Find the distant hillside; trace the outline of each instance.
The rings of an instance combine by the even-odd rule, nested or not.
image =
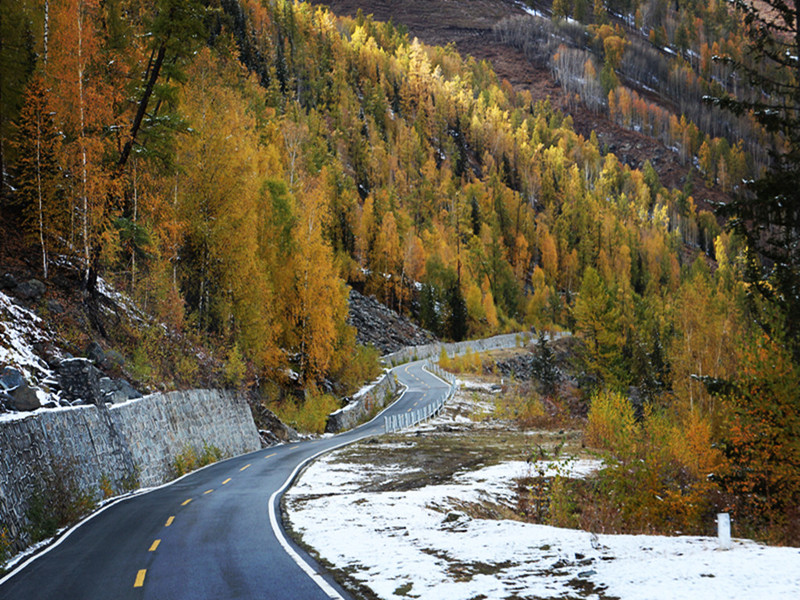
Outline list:
[[[452,48],[430,47],[408,36],[403,27],[363,17],[337,18],[325,9],[302,3],[222,2],[222,11],[208,11],[203,3],[159,0],[153,9],[137,3],[109,12],[116,4],[59,5],[48,15],[40,5],[22,3],[16,17],[33,35],[32,54],[17,67],[17,104],[6,103],[5,155],[4,219],[6,231],[21,230],[31,273],[47,283],[61,260],[79,267],[73,284],[84,291],[90,316],[100,310],[98,276],[115,283],[170,330],[204,345],[223,362],[230,381],[268,380],[302,386],[349,379],[358,371],[355,330],[347,325],[348,282],[416,321],[439,337],[458,339],[528,326],[562,326],[586,332],[591,342],[587,364],[612,385],[642,385],[654,379],[688,399],[705,393],[688,375],[713,355],[684,342],[689,315],[680,308],[698,285],[723,297],[719,303],[703,301],[691,309],[692,322],[730,321],[718,343],[726,345],[742,332],[728,305],[736,295],[734,279],[720,289],[707,265],[734,265],[739,247],[709,212],[697,211],[689,190],[665,188],[653,168],[633,169],[607,150],[595,135],[578,135],[569,115],[498,78],[489,64],[462,57]],[[153,340],[133,337],[126,353],[142,357],[144,373],[161,371],[149,364]],[[645,356],[667,350],[672,370],[654,374]],[[197,363],[189,357],[177,366],[178,379],[196,377]],[[77,22],[89,45],[79,59],[73,51]],[[45,64],[43,31],[48,19],[49,50]],[[90,320],[96,336],[112,335]],[[479,30],[493,21],[485,16],[475,22]],[[4,247],[10,260],[21,245]],[[718,360],[712,370],[729,368]]]

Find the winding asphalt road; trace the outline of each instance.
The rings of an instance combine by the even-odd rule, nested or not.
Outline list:
[[[125,599],[186,600],[268,599],[273,600],[308,600],[349,597],[322,569],[284,534],[280,521],[280,498],[303,464],[317,455],[353,441],[383,433],[383,416],[419,409],[447,393],[449,385],[424,370],[422,361],[395,367],[394,372],[407,389],[399,399],[374,420],[351,431],[331,437],[277,446],[217,463],[160,488],[113,503],[70,532],[45,553],[39,555],[0,580],[0,600],[121,600]]]

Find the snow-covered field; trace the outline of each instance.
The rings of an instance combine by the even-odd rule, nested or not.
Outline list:
[[[399,474],[398,465],[374,464],[360,460],[349,462],[346,448],[323,458],[310,467],[287,495],[288,519],[293,529],[328,563],[384,599],[417,597],[426,599],[619,598],[624,600],[697,599],[787,600],[800,598],[800,549],[768,547],[746,540],[734,540],[732,550],[719,550],[716,538],[604,535],[506,520],[473,519],[463,507],[491,502],[500,506],[513,504],[513,479],[526,476],[539,467],[516,461],[456,473],[449,482],[403,491],[374,491]],[[598,461],[580,460],[561,464],[561,474],[567,468],[571,476],[581,476],[599,467]]]
[[[377,472],[372,466],[340,464],[336,453],[315,463],[287,495],[291,526],[328,562],[349,573],[381,598],[415,597],[440,599],[557,597],[643,599],[800,599],[800,549],[776,548],[736,539],[730,551],[718,551],[715,538],[603,535],[505,520],[474,519],[451,507],[454,503],[506,498],[511,495],[511,478],[525,475],[526,463],[498,465],[456,477],[452,484],[431,486],[406,492],[366,493],[355,491],[375,478],[392,476],[388,469]]]

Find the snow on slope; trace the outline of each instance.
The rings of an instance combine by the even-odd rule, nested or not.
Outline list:
[[[375,475],[375,465],[342,463],[336,452],[312,465],[288,494],[288,519],[309,545],[337,568],[345,570],[383,599],[414,597],[452,600],[478,597],[490,599],[521,598],[619,598],[623,600],[742,599],[800,599],[800,549],[768,547],[750,541],[736,540],[731,551],[718,551],[715,538],[605,535],[511,521],[474,519],[452,507],[457,502],[478,502],[491,498],[502,501],[511,497],[512,478],[527,475],[525,462],[499,465],[456,476],[454,482],[405,492],[359,492]],[[580,465],[575,472],[586,472],[592,465]]]
[[[0,292],[0,365],[10,366],[19,370],[30,383],[38,384],[54,377],[53,372],[38,356],[34,349],[35,343],[48,342],[53,342],[41,327],[42,321],[36,314],[17,304],[6,293]]]

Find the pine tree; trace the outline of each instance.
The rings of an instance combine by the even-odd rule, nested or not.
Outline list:
[[[19,114],[27,81],[34,69],[36,60],[36,52],[31,24],[28,15],[31,10],[31,0],[0,1],[0,200],[11,189],[6,184],[6,178],[9,171],[9,165],[13,163],[13,150],[8,144],[12,136],[14,123]]]
[[[533,363],[533,370],[535,375],[541,383],[545,394],[550,397],[554,394],[556,385],[559,379],[559,375],[558,368],[555,363],[555,356],[547,340],[547,336],[541,330],[538,336]]]
[[[169,85],[156,86],[160,81],[173,79],[179,81],[184,79],[183,68],[186,61],[194,55],[197,48],[204,41],[207,34],[205,22],[205,9],[201,0],[157,0],[151,14],[151,20],[148,24],[150,45],[150,53],[139,95],[136,101],[136,111],[129,128],[127,138],[119,155],[118,164],[119,169],[125,166],[142,127],[148,121],[159,122],[151,117],[157,112],[162,99],[170,93]],[[154,97],[158,102],[149,119],[145,118],[151,108],[150,103]]]
[[[800,185],[800,40],[800,3],[771,0],[758,4],[735,0],[735,4],[742,13],[750,40],[746,60],[722,59],[747,79],[753,88],[763,92],[752,99],[725,96],[705,99],[738,115],[751,113],[757,122],[780,140],[778,147],[771,150],[771,165],[762,177],[752,182],[726,206],[720,208],[719,213],[728,220],[728,227],[737,232],[746,240],[747,254],[746,280],[761,298],[780,311],[779,323],[763,315],[759,323],[771,337],[781,333],[796,361],[800,361]]]
[[[596,270],[591,267],[586,267],[579,293],[573,309],[576,330],[583,336],[587,345],[589,366],[606,377],[613,377],[615,364],[619,359],[619,350],[621,343],[619,328],[619,313],[606,286]]]
[[[467,332],[467,316],[466,304],[458,281],[454,281],[447,292],[449,309],[450,309],[449,322],[449,333],[452,339],[456,341],[463,340]]]
[[[438,307],[438,296],[436,288],[432,285],[427,283],[422,285],[419,296],[419,307],[417,317],[424,327],[438,335],[442,333],[442,328],[437,307]]]

